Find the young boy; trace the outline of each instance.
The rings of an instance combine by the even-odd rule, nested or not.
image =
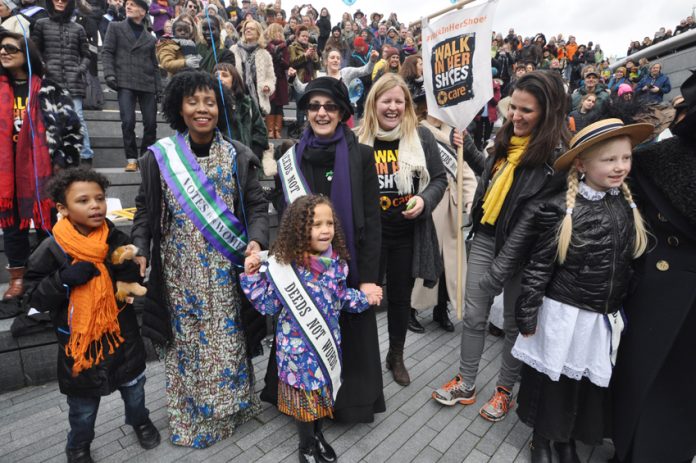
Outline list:
[[[114,281],[137,281],[140,277],[139,267],[132,261],[113,266],[109,259],[116,248],[130,243],[129,237],[107,220],[105,191],[109,181],[101,174],[85,169],[66,169],[57,174],[47,187],[61,217],[53,228],[53,237],[42,242],[29,259],[26,275],[27,287],[26,299],[28,306],[40,311],[50,311],[60,347],[58,351],[58,378],[60,391],[68,397],[70,427],[66,449],[68,462],[91,462],[90,445],[94,437],[94,426],[101,397],[119,389],[125,405],[126,423],[133,426],[141,446],[146,449],[155,448],[160,442],[159,432],[151,421],[144,401],[145,365],[145,351],[134,309],[129,303],[122,308],[115,298]]]

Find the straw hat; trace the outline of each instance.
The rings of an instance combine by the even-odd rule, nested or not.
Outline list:
[[[652,124],[645,123],[641,123],[626,125],[619,119],[613,118],[598,121],[586,127],[577,133],[570,141],[570,149],[558,158],[554,164],[554,169],[558,171],[566,170],[578,155],[600,142],[613,138],[621,136],[626,136],[630,137],[632,146],[635,146],[649,138],[653,133],[654,128]]]

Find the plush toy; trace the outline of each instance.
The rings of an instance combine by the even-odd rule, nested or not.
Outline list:
[[[127,282],[118,280],[118,277],[122,272],[116,272],[116,299],[121,302],[126,301],[129,296],[144,296],[148,290],[137,281],[131,281]],[[112,254],[111,261],[113,265],[120,265],[129,260],[133,260],[137,254],[138,248],[134,245],[131,244],[118,247]],[[133,272],[124,272],[128,274]]]

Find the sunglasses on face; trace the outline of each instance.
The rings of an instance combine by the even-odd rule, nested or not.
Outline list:
[[[21,49],[11,44],[3,44],[1,45],[0,46],[0,50],[5,51],[6,54],[10,55],[18,53]]]
[[[331,113],[336,113],[340,108],[338,104],[332,103],[318,104],[320,103],[309,103],[307,106],[308,111],[317,112],[323,107],[326,112]]]

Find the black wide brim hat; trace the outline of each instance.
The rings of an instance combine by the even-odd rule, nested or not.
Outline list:
[[[298,107],[302,110],[306,110],[311,96],[318,93],[328,96],[341,108],[342,114],[342,122],[346,121],[353,115],[354,111],[349,99],[348,90],[342,81],[328,76],[323,76],[310,81],[305,88],[305,92],[297,103]]]

